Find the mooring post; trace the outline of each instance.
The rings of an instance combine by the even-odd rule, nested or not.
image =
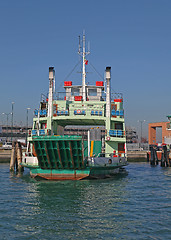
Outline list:
[[[15,168],[16,154],[16,149],[15,151],[16,147],[16,143],[17,142],[13,141],[12,146],[11,156],[10,165],[10,171],[14,171],[15,169],[13,168]]]
[[[154,158],[155,164],[156,165],[158,165],[158,161],[157,152],[157,148],[154,148],[154,156],[155,160]]]
[[[147,162],[149,162],[149,153],[147,151]]]
[[[168,167],[168,156],[167,147],[165,146],[163,146],[162,153],[161,166],[162,167]]]
[[[23,170],[24,172],[24,168],[20,165],[22,161],[22,147],[20,142],[17,142],[17,166],[16,171],[22,172]]]
[[[171,150],[170,148],[168,155],[168,162],[170,168],[171,166]]]
[[[150,163],[151,165],[155,165],[154,156],[154,150],[153,146],[150,146],[150,150],[151,154]]]

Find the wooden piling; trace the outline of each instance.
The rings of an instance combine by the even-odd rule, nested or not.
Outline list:
[[[158,160],[159,162],[157,152],[157,148],[153,146],[150,146],[150,164],[156,166],[154,165],[158,165]]]
[[[22,147],[20,142],[17,142],[16,147],[17,162],[17,167],[16,171],[22,172],[23,171],[23,167],[20,165],[22,161]]]
[[[10,162],[10,171],[14,171],[15,169],[16,155],[16,149],[15,151],[16,146],[16,142],[13,142],[12,145],[11,159]]]
[[[10,171],[16,171],[14,170],[21,172],[25,169],[19,164],[22,162],[22,147],[20,142],[13,142],[12,145],[11,159],[10,162]]]
[[[161,167],[168,167],[169,166],[168,161],[169,155],[167,151],[167,147],[165,146],[163,146],[162,155],[161,163]]]

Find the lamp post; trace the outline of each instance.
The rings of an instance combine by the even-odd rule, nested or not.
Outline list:
[[[139,123],[140,121],[141,129],[141,134],[140,143],[142,143],[142,124],[147,120],[138,120]]]
[[[11,124],[11,143],[13,139],[13,114],[14,102],[12,102],[12,111],[11,115],[12,113]]]
[[[26,144],[27,146],[27,142],[28,130],[28,112],[30,109],[31,108],[27,108],[27,112],[26,123]]]
[[[6,140],[7,142],[8,129],[8,116],[13,113],[2,113],[2,114],[7,116],[7,120],[6,131]]]

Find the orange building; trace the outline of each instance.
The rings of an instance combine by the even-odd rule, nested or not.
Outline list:
[[[156,123],[149,123],[148,135],[149,143],[150,144],[156,144],[156,128],[162,128],[162,143],[165,143],[165,137],[167,138],[171,138],[171,133],[170,122],[158,122]]]

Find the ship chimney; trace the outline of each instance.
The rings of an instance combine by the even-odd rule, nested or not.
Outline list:
[[[53,88],[55,76],[55,72],[54,67],[49,67],[49,89],[48,104],[48,117],[52,117],[52,113],[53,99]]]
[[[111,88],[110,86],[111,72],[111,67],[106,67],[106,117],[109,117],[110,119],[111,112],[110,114],[111,110],[111,91],[110,87]]]
[[[54,72],[54,67],[49,67],[49,80],[53,80],[54,79],[54,75],[55,71]]]

